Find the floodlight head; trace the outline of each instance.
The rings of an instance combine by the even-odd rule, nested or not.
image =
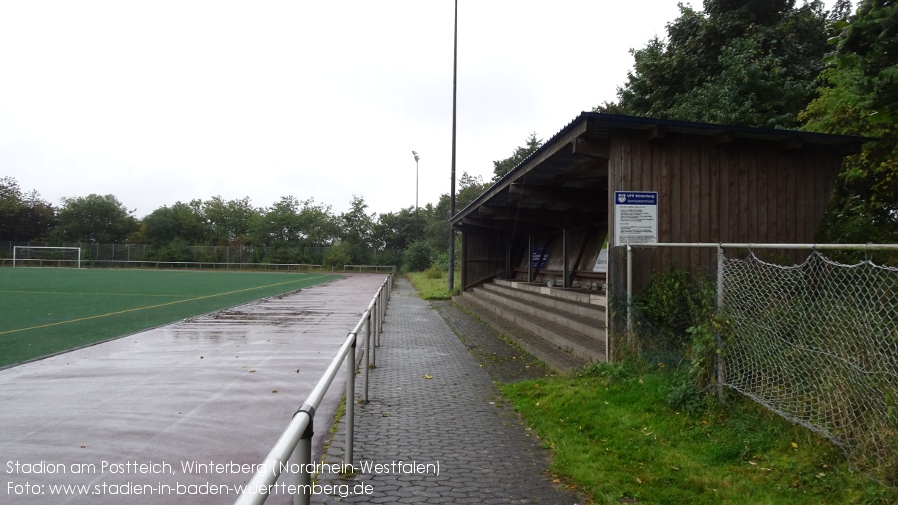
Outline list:
[[[413,150],[412,152],[414,156],[415,161],[418,162],[420,158],[419,157],[416,152],[416,151]]]

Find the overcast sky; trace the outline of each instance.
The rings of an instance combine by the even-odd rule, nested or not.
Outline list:
[[[418,199],[422,206],[449,191],[451,165],[453,0],[309,1],[42,1],[0,0],[0,175],[16,178],[24,191],[36,190],[49,203],[93,193],[114,195],[139,218],[164,205],[219,195],[228,200],[248,196],[256,207],[267,207],[286,194],[329,204],[337,214],[346,210],[353,195],[363,196],[371,212],[386,213],[415,205],[415,150],[420,154]],[[547,140],[582,112],[614,98],[633,62],[629,49],[642,47],[678,15],[677,0],[586,1],[582,0],[458,0],[458,48],[457,170],[490,179],[494,161],[506,158],[533,132]]]

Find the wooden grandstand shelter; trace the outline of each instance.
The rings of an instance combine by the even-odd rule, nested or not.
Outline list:
[[[616,191],[657,192],[658,242],[807,243],[813,242],[844,156],[858,152],[864,138],[622,116],[584,112],[449,221],[462,234],[461,265],[462,286],[465,291],[496,277],[572,288],[601,290],[606,283],[612,295],[622,285],[624,260],[614,249],[614,195]],[[645,285],[651,272],[665,270],[668,265],[715,270],[714,251],[707,249],[667,249],[651,252],[634,273],[634,289]],[[610,251],[605,274],[597,264],[606,238]]]

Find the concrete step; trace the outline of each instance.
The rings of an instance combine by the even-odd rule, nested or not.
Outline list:
[[[492,293],[541,310],[549,310],[561,316],[568,316],[573,319],[588,321],[599,321],[603,327],[606,313],[605,306],[594,303],[585,303],[534,292],[518,289],[504,284],[492,283],[487,283],[478,288]]]
[[[492,284],[507,286],[520,291],[526,291],[551,296],[554,298],[572,301],[580,303],[600,305],[604,307],[606,304],[607,297],[605,292],[555,287],[550,287],[543,283],[532,283],[511,280],[495,279]]]
[[[453,298],[453,302],[475,315],[484,323],[513,341],[519,346],[554,370],[569,375],[589,364],[588,360],[565,351],[558,347],[553,345],[546,340],[510,322],[471,300],[470,292]]]
[[[560,324],[545,317],[545,311],[536,311],[537,315],[532,314],[508,304],[499,302],[494,298],[484,295],[484,290],[467,291],[459,297],[479,306],[493,315],[499,317],[544,339],[553,345],[590,362],[605,361],[604,351],[605,343],[604,326],[594,325],[587,334],[572,329],[568,326],[586,324],[581,322]]]
[[[485,286],[473,289],[472,293],[490,301],[501,309],[500,315],[506,311],[512,310],[521,312],[536,321],[541,320],[566,328],[573,331],[597,339],[604,338],[604,323],[596,317],[582,316],[561,310],[489,288]]]

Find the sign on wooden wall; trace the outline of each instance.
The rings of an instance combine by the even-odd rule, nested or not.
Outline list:
[[[622,191],[616,191],[614,201],[614,245],[618,245],[643,243],[658,242],[658,192]]]

